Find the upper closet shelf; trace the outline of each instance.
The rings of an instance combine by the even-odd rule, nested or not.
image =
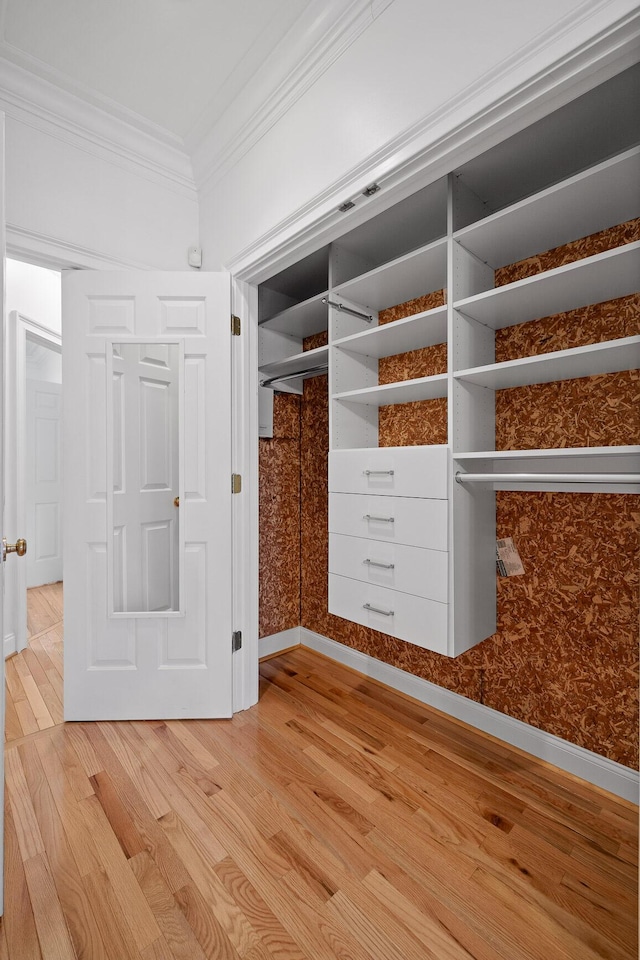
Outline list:
[[[412,402],[430,399],[447,397],[447,374],[436,375],[436,376],[420,378],[334,394],[332,399],[342,401],[379,406]]]
[[[297,374],[303,375],[306,370],[328,364],[328,346],[323,346],[299,353],[281,360],[262,365],[259,369],[263,379],[271,379],[276,377],[293,376]]]
[[[454,306],[459,312],[494,329],[498,329],[593,304],[607,301],[634,293],[638,290],[640,273],[640,240],[557,268],[456,302]]]
[[[380,325],[368,330],[333,341],[334,345],[351,352],[377,358],[382,358],[445,342],[447,338],[447,307],[443,306],[395,321]]]
[[[302,338],[327,330],[328,316],[328,309],[321,298],[328,296],[327,291],[289,307],[265,321],[259,325],[278,332]]]
[[[445,237],[428,245],[336,287],[332,292],[332,297],[338,295],[378,311],[388,308],[445,287],[447,271],[446,260],[447,242]]]
[[[634,148],[461,230],[454,234],[454,239],[481,260],[496,268],[509,264],[640,216],[640,148]]]
[[[455,379],[494,389],[502,389],[616,372],[633,369],[640,366],[640,335],[606,342],[493,364],[461,371],[454,374]]]

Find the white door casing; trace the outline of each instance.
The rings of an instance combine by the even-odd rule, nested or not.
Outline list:
[[[231,439],[230,280],[228,274],[74,271],[63,276],[63,376],[64,418],[63,439],[65,535],[65,696],[65,720],[224,717],[232,714]],[[113,481],[117,460],[107,450],[107,387],[108,360],[114,344],[128,341],[147,344],[179,343],[183,351],[180,427],[181,468],[179,521],[181,529],[181,611],[159,614],[109,613],[107,566],[112,558],[107,527],[108,502],[116,499],[107,480],[109,463]]]
[[[5,299],[4,293],[5,279],[5,210],[4,187],[4,113],[0,113],[0,321],[1,325],[0,344],[0,403],[2,407],[2,415],[0,419],[0,504],[2,508],[3,528],[5,523],[4,512],[4,423],[6,405],[5,388],[5,366],[6,320],[4,307]],[[4,913],[4,766],[4,750],[0,750],[0,916]],[[0,743],[4,744],[5,718],[5,663],[2,655],[0,662]],[[0,636],[4,638],[4,566],[0,556]]]
[[[61,384],[37,380],[26,379],[25,464],[26,526],[26,537],[29,547],[26,557],[27,587],[31,587],[62,580],[62,540],[61,411]]]

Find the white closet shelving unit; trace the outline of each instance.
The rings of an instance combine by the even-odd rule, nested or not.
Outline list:
[[[640,285],[640,242],[629,243],[496,288],[495,270],[640,216],[640,131],[640,123],[621,107],[621,88],[633,100],[639,73],[636,67],[621,81],[616,78],[410,197],[335,241],[327,251],[327,282],[315,288],[313,296],[272,315],[266,322],[275,334],[292,338],[289,319],[315,317],[328,328],[328,357],[330,405],[329,506],[329,609],[332,613],[440,653],[454,657],[496,632],[495,493],[496,489],[640,492],[640,446],[496,451],[495,442],[495,398],[497,390],[631,370],[640,366],[640,335],[495,363],[495,334],[499,329],[636,293]],[[448,399],[448,443],[439,447],[378,447],[379,407],[435,398]],[[447,342],[447,371],[435,376],[380,385],[377,366],[382,358]],[[445,288],[447,304],[380,326],[379,311]],[[301,356],[271,356],[261,371],[295,370]]]

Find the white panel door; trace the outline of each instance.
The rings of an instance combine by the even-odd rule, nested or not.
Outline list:
[[[230,323],[230,280],[228,274],[134,273],[74,271],[63,277],[64,504],[65,516],[65,720],[197,717],[226,717],[232,714],[232,671]],[[146,612],[133,611],[133,593],[155,572],[155,593]],[[150,518],[140,513],[146,493],[156,493],[172,506]],[[177,345],[180,359],[177,383],[167,369],[165,345]],[[172,426],[163,415],[171,391],[178,391],[179,422]],[[122,526],[140,534],[131,556],[120,543]],[[177,481],[167,460],[176,444],[181,455]],[[170,597],[176,562],[179,572],[179,603]],[[125,365],[135,368],[136,387],[124,385]],[[120,593],[125,582],[132,595],[128,605]],[[127,509],[138,500],[136,524]],[[159,605],[179,608],[157,613]],[[180,506],[173,507],[173,496],[180,496]],[[134,564],[138,572],[119,569]]]
[[[61,384],[28,379],[26,383],[25,464],[25,476],[27,515],[27,530],[26,537],[29,547],[27,554],[27,586],[31,587],[62,580],[61,429]]]

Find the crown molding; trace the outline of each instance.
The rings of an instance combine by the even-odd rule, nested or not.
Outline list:
[[[181,141],[163,129],[78,85],[71,92],[70,81],[41,63],[0,42],[0,107],[8,117],[35,128],[72,146],[196,201],[197,197],[190,160]]]
[[[344,0],[314,0],[294,24],[222,116],[203,133],[201,122],[184,139],[192,158],[195,179],[201,194],[208,192],[225,173],[266,133],[394,0],[352,0],[345,6]]]
[[[6,226],[6,251],[8,257],[53,269],[61,270],[78,268],[100,270],[126,269],[145,270],[157,269],[151,264],[116,257],[108,253],[70,242],[61,238],[32,231],[7,221]]]
[[[607,20],[611,4],[608,0],[595,0],[584,4],[583,17],[567,17],[489,72],[475,84],[383,145],[226,262],[225,267],[239,279],[257,283],[354,227],[477,155],[629,66],[640,60],[640,8],[636,5],[617,21]],[[382,187],[371,199],[362,199],[362,188],[373,179]],[[337,208],[348,199],[356,202],[356,207],[346,217]],[[625,1],[621,6],[631,8],[633,3]]]

